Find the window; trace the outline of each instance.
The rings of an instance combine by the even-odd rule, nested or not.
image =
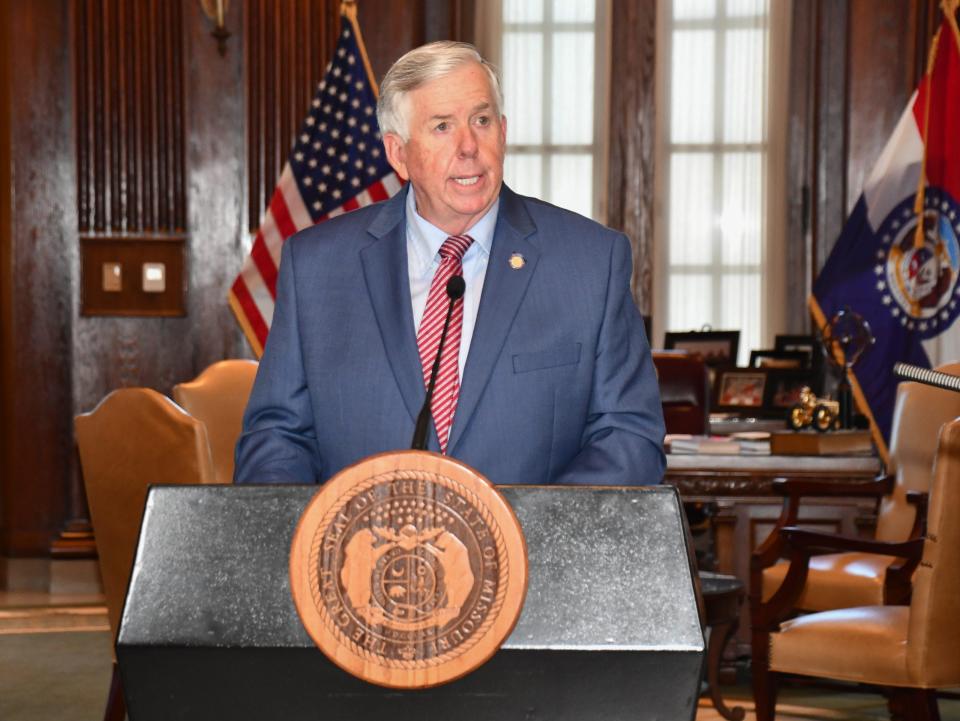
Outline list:
[[[503,81],[508,146],[505,164],[505,182],[520,194],[535,196],[590,217],[602,220],[603,124],[596,121],[605,102],[606,72],[597,72],[595,68],[605,68],[605,2],[590,0],[502,0],[499,39],[499,65]]]
[[[770,0],[661,0],[658,10],[658,62],[657,246],[659,250],[656,300],[658,327],[667,330],[688,330],[703,327],[741,330],[741,364],[751,349],[760,347],[771,321],[764,314],[771,288],[764,269],[769,258],[767,213],[769,159]]]

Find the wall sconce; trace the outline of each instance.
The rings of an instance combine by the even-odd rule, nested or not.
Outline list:
[[[232,35],[225,27],[224,19],[229,7],[229,0],[201,0],[200,3],[204,13],[215,25],[214,30],[210,33],[217,41],[219,54],[224,57],[226,53],[226,40]]]

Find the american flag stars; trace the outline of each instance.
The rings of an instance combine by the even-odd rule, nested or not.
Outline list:
[[[231,288],[230,302],[248,338],[258,354],[262,351],[271,324],[276,293],[277,264],[285,238],[310,225],[390,197],[401,189],[401,182],[385,160],[375,119],[376,100],[373,79],[368,76],[354,20],[343,15],[343,28],[333,60],[327,67],[277,184],[270,202],[266,208],[252,248]]]
[[[369,84],[355,77],[354,69],[359,51],[347,49],[351,44],[348,29],[342,37],[342,44],[318,89],[294,149],[292,168],[307,207],[315,220],[342,204],[344,198],[354,196],[366,181],[360,179],[383,176],[391,171],[382,152],[374,117],[376,100]],[[330,167],[334,160],[342,170],[336,172]],[[330,159],[331,163],[321,163],[320,158]]]

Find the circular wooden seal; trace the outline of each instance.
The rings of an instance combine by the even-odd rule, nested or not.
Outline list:
[[[527,586],[527,554],[521,528],[510,506],[490,482],[468,466],[448,457],[424,451],[401,451],[372,456],[340,472],[321,488],[305,509],[293,539],[290,556],[290,579],[294,602],[305,628],[320,650],[339,667],[366,681],[394,688],[422,688],[442,684],[463,676],[486,662],[507,638],[519,616]]]

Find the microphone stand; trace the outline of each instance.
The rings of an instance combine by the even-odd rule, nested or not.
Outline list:
[[[447,281],[446,292],[450,300],[436,356],[432,368],[424,403],[418,416],[411,445],[411,450],[427,450],[427,434],[431,414],[430,409],[443,350],[455,302],[461,298],[465,291],[465,283],[462,276],[454,275]]]

